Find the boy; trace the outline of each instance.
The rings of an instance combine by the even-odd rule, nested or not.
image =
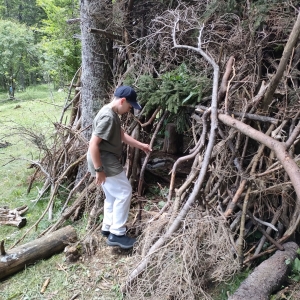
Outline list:
[[[88,167],[92,175],[96,177],[95,181],[97,185],[101,185],[105,194],[104,209],[104,218],[101,232],[104,236],[108,236],[107,243],[110,246],[119,246],[124,249],[131,249],[136,241],[136,238],[131,238],[126,235],[126,228],[125,224],[128,217],[132,192],[132,188],[127,178],[120,161],[122,150],[122,142],[142,150],[147,154],[152,151],[149,145],[136,140],[123,131],[121,125],[119,115],[129,112],[132,107],[141,111],[141,107],[137,101],[137,95],[133,88],[129,86],[121,86],[115,90],[113,101],[107,105],[103,106],[98,113],[93,122],[93,130],[87,155]]]

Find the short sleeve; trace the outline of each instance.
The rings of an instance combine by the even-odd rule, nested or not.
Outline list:
[[[107,115],[105,115],[98,119],[95,123],[96,123],[93,131],[93,135],[95,135],[107,141],[111,139],[111,135],[113,134],[113,121],[111,117]]]

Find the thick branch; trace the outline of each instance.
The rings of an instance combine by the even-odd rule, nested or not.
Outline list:
[[[108,32],[105,30],[93,28],[89,28],[88,31],[88,32],[98,34],[104,35],[106,37],[113,40],[117,40],[122,41],[122,36],[113,34],[114,33]]]
[[[271,117],[255,114],[247,113],[243,113],[239,112],[229,111],[228,113],[229,115],[233,115],[239,117],[257,121],[264,122],[273,123],[271,124],[277,125],[279,121],[280,120]],[[209,108],[201,105],[198,105],[195,111],[198,112],[202,113],[202,112],[207,110]],[[224,110],[220,110],[219,108],[218,112],[220,113],[224,113]]]
[[[72,24],[79,23],[81,22],[81,19],[79,18],[75,18],[73,19],[69,19],[65,22],[68,24]]]
[[[235,128],[251,138],[263,144],[269,148],[274,151],[275,154],[281,163],[284,168],[286,172],[289,176],[299,200],[300,198],[300,171],[297,165],[293,159],[289,154],[286,149],[285,144],[280,142],[245,124],[244,123],[224,114],[219,114],[218,117],[220,121],[229,126]]]

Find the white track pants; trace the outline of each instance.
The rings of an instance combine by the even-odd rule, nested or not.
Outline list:
[[[130,205],[132,193],[132,188],[128,180],[124,171],[119,174],[111,177],[107,177],[105,182],[102,186],[103,190],[105,194],[106,198],[104,202],[104,217],[103,221],[102,230],[109,231],[116,235],[123,235],[126,233],[126,229],[125,224],[127,220],[129,212]]]

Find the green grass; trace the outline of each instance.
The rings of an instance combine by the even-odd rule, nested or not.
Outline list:
[[[34,168],[28,168],[31,160],[37,160],[43,156],[38,149],[26,136],[19,133],[20,128],[23,133],[25,128],[32,130],[39,136],[45,136],[51,146],[51,136],[54,131],[54,127],[52,123],[60,119],[63,104],[67,93],[55,92],[46,84],[26,89],[26,91],[15,94],[16,100],[8,100],[6,93],[0,93],[0,144],[11,143],[8,147],[0,147],[0,206],[6,205],[13,209],[26,204],[29,208],[26,214],[27,225],[20,229],[12,226],[0,225],[0,241],[5,240],[5,249],[8,250],[39,218],[44,211],[49,201],[49,193],[36,203],[33,201],[37,198],[38,190],[43,186],[43,180],[34,183],[31,192],[27,194],[29,179],[34,172]],[[120,299],[117,281],[109,283],[101,274],[105,273],[112,267],[106,261],[99,267],[92,262],[90,266],[80,261],[73,264],[65,263],[65,255],[61,253],[53,256],[49,259],[40,261],[0,282],[0,300],[17,299],[27,300],[36,299],[68,300],[76,294],[80,295],[75,299],[94,299],[113,300]],[[37,231],[32,230],[19,245],[23,244],[36,238],[38,234],[48,227],[50,223],[47,214],[39,224]],[[86,235],[87,216],[85,212],[80,221],[72,223],[77,233],[79,239]],[[61,204],[65,202],[64,193],[60,193],[62,199],[56,199],[53,215],[53,223],[60,215]],[[44,281],[50,276],[50,283],[44,295],[40,293]],[[92,277],[89,273],[90,269],[95,273]],[[108,284],[101,290],[102,283]]]
[[[0,206],[7,205],[12,209],[24,205],[28,205],[29,210],[26,216],[28,223],[26,227],[20,230],[15,227],[7,226],[1,226],[0,235],[0,240],[4,239],[7,246],[13,243],[17,238],[21,236],[26,228],[35,222],[37,216],[41,214],[47,203],[46,199],[40,201],[35,205],[33,201],[37,196],[38,188],[41,188],[41,183],[35,183],[28,195],[27,190],[30,175],[34,172],[33,168],[29,169],[30,160],[38,160],[40,154],[39,150],[26,135],[20,133],[28,129],[36,134],[49,137],[54,131],[53,122],[59,120],[66,94],[51,91],[47,85],[42,85],[27,89],[20,94],[16,94],[16,100],[5,100],[6,94],[0,94],[0,142],[2,145],[9,142],[9,146],[0,148],[0,162],[1,166],[0,171]]]
[[[28,101],[33,100],[35,101],[39,99],[40,100],[44,99],[45,100],[53,100],[57,101],[57,99],[61,99],[62,96],[64,96],[64,93],[59,93],[55,91],[52,85],[42,84],[44,85],[41,85],[31,86],[22,91],[18,92],[17,90],[15,93],[15,99],[12,101]],[[0,102],[3,101],[11,101],[9,98],[8,92],[1,92],[0,90]]]
[[[228,282],[219,284],[213,288],[213,299],[216,300],[227,300],[229,295],[231,295],[236,291],[243,281],[247,278],[251,271],[247,269],[237,274]]]

